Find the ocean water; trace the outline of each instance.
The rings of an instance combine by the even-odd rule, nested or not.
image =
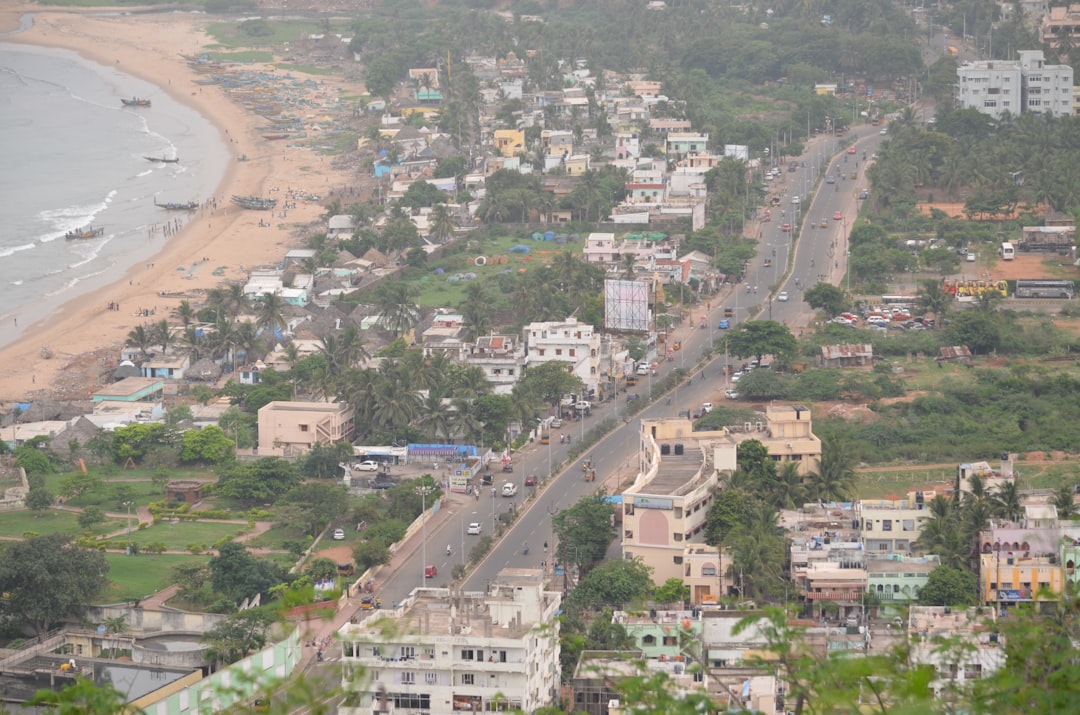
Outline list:
[[[191,220],[187,212],[168,212],[153,205],[157,202],[204,201],[213,195],[230,160],[225,143],[216,128],[194,110],[174,100],[159,87],[123,73],[123,68],[91,63],[68,51],[24,46],[0,41],[0,212],[0,345],[16,338],[15,321],[20,329],[85,293],[117,281],[130,266],[150,261],[170,238],[154,228],[174,219]],[[65,232],[90,225],[105,228],[103,236],[82,240],[65,240]],[[123,108],[119,99],[135,96],[152,100],[150,108]],[[152,163],[142,157],[179,157],[179,164]]]

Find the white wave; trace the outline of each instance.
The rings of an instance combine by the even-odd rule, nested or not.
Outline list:
[[[11,285],[15,286],[19,286],[23,285],[24,281],[22,280],[11,281]]]
[[[104,274],[105,270],[103,270],[91,273],[81,276],[77,276],[70,279],[61,287],[51,292],[45,293],[46,297],[53,297],[75,286],[84,281],[95,277]]]
[[[29,243],[7,248],[0,249],[0,257],[7,257],[12,255],[17,252],[28,250],[34,248],[36,244],[32,243]]]
[[[103,201],[92,204],[78,204],[60,208],[44,210],[38,213],[37,218],[43,223],[49,225],[52,230],[39,236],[38,240],[44,244],[64,237],[67,232],[83,227],[91,223],[98,214],[106,209],[116,192],[112,190]]]
[[[148,169],[148,170],[136,174],[137,177],[142,177],[151,174],[153,171],[153,169]]]

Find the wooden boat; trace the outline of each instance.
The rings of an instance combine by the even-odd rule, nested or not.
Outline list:
[[[277,200],[273,199],[247,196],[240,196],[234,195],[231,200],[239,206],[246,209],[255,210],[270,210],[276,206]]]
[[[147,99],[141,99],[133,96],[131,99],[126,99],[122,98],[121,101],[123,106],[134,107],[151,107],[151,100]]]
[[[70,240],[89,239],[103,235],[105,229],[103,227],[95,228],[91,225],[84,228],[68,231],[65,235],[65,239]]]
[[[263,137],[264,139],[273,141],[274,140],[283,140],[289,138],[290,134],[284,133],[278,133],[274,134],[264,134]]]
[[[144,156],[143,158],[148,161],[160,163],[179,163],[179,158],[174,158],[156,157]]]
[[[174,202],[158,203],[155,198],[154,205],[167,210],[180,211],[194,211],[198,209],[198,203],[194,201],[184,202]]]

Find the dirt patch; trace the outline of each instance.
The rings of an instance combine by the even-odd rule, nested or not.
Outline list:
[[[928,391],[922,390],[912,390],[901,396],[886,398],[882,398],[879,402],[880,404],[887,405],[912,401],[917,398],[929,394]]]
[[[336,563],[341,563],[352,562],[352,548],[348,546],[336,546],[318,550],[314,555],[315,558],[328,558],[332,560]]]

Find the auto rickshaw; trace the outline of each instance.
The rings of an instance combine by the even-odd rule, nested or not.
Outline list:
[[[429,565],[424,566],[424,578],[435,578],[437,575],[437,569],[435,565]]]
[[[584,473],[584,480],[587,482],[593,482],[596,477],[596,469],[587,469]]]
[[[682,349],[681,348],[681,340],[676,340],[673,345],[673,349],[677,351]]]
[[[545,432],[541,434],[540,440],[540,444],[550,444],[550,433]]]

